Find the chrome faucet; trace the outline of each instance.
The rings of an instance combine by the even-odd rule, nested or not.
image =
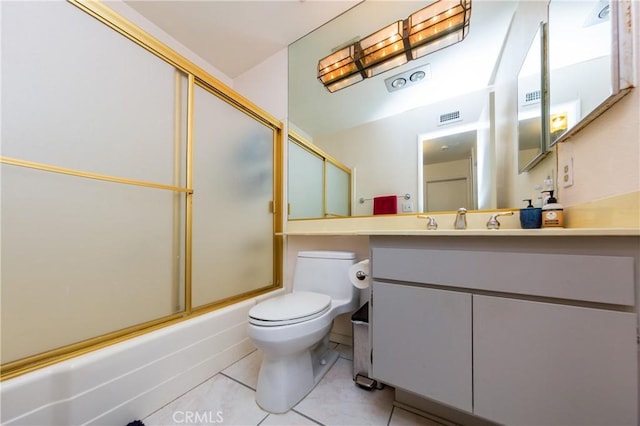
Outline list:
[[[489,220],[486,225],[487,229],[491,229],[495,230],[500,228],[500,224],[497,219],[498,216],[510,216],[514,214],[512,210],[511,212],[499,213],[492,214]]]
[[[467,209],[465,208],[458,208],[456,218],[454,224],[454,229],[466,229],[467,225],[466,216]]]

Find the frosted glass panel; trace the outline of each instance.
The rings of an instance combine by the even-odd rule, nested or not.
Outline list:
[[[324,217],[323,199],[324,173],[323,159],[319,157],[295,143],[289,140],[288,147],[288,201],[290,206],[289,219],[313,218]]]
[[[184,213],[185,195],[167,191],[80,178],[2,164],[0,168],[2,213],[1,224],[1,282],[2,363],[7,362],[162,317],[184,309],[178,296],[185,291],[180,271],[183,260],[184,235],[181,227],[174,227]],[[172,207],[178,202],[177,216]]]
[[[194,307],[203,305],[273,284],[273,217],[269,208],[273,195],[273,151],[274,135],[272,130],[216,97],[201,87],[196,85],[194,103],[193,180],[193,214],[192,301]]]
[[[12,2],[2,2],[1,27],[2,53],[2,155],[69,168],[173,185],[175,111],[176,105],[174,91],[177,70],[173,67],[69,3],[60,1]]]
[[[329,162],[326,162],[326,194],[327,216],[350,216],[350,175],[346,172],[333,164]]]

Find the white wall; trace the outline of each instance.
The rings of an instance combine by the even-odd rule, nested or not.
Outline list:
[[[477,181],[476,185],[477,191],[477,208],[480,210],[494,208],[497,206],[497,195],[495,191],[490,189],[496,187],[496,174],[495,167],[496,161],[495,154],[494,109],[495,105],[494,98],[494,93],[491,93],[485,107],[482,111],[479,121],[480,125],[477,132],[477,144],[476,169]]]
[[[487,91],[479,91],[463,97],[455,98],[436,104],[414,109],[399,115],[373,122],[335,134],[316,137],[314,143],[349,167],[356,168],[354,200],[361,198],[369,199],[374,196],[389,195],[403,195],[408,192],[414,201],[414,212],[417,207],[418,189],[418,166],[418,138],[420,134],[444,131],[452,127],[468,125],[478,121],[482,107],[487,103]],[[462,121],[445,126],[438,126],[439,114],[460,110]],[[373,211],[373,203],[369,200],[363,204],[354,202],[353,215],[371,215]]]
[[[351,251],[356,253],[357,262],[369,258],[369,238],[366,236],[316,236],[312,237],[296,236],[289,236],[285,258],[287,266],[284,272],[284,280],[286,284],[285,291],[291,291],[296,258],[298,251],[307,250],[328,250]],[[330,338],[333,341],[346,344],[351,345],[352,333],[352,328],[351,319],[352,311],[339,316],[335,319]],[[369,294],[368,289],[361,291],[360,299],[360,306],[364,304],[369,298]]]
[[[234,89],[260,107],[284,123],[287,121],[287,109],[288,105],[287,92],[288,77],[287,56],[287,48],[285,48],[275,54],[253,68],[234,79]]]
[[[228,86],[233,87],[233,80],[215,67],[200,57],[177,40],[144,17],[121,0],[108,0],[103,3],[128,20],[183,56]]]

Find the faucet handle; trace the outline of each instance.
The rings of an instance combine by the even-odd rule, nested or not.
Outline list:
[[[511,216],[515,213],[512,211],[509,212],[497,213],[492,214],[489,220],[486,224],[487,229],[491,229],[493,230],[498,229],[500,228],[500,224],[498,220],[497,221],[497,217],[502,216]]]
[[[428,220],[427,227],[428,230],[436,230],[438,226],[435,217],[431,216],[427,216],[419,215],[418,218],[423,218]]]

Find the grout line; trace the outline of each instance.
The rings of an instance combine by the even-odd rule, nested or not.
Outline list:
[[[219,374],[249,389],[250,389],[255,392],[257,390],[250,386],[228,375],[222,372],[217,373]]]
[[[237,363],[253,354],[257,351],[259,350],[257,349],[255,349],[249,353],[236,361],[232,364],[225,368],[226,369]]]
[[[140,420],[143,420],[155,414],[159,411],[164,409],[178,400],[196,389],[202,385],[215,377],[218,373],[213,375],[196,384],[181,394],[152,412]],[[166,385],[166,382],[163,382],[160,386]],[[176,377],[174,376],[168,380],[172,380]]]
[[[260,426],[270,415],[268,412],[263,419],[258,423],[257,422],[257,426]]]
[[[389,426],[395,409],[396,408],[395,405],[392,405],[392,409],[390,413],[389,418],[387,422],[387,426]]]
[[[294,409],[292,409],[290,410],[301,416],[319,425],[324,426],[325,426],[324,424],[302,413]]]

